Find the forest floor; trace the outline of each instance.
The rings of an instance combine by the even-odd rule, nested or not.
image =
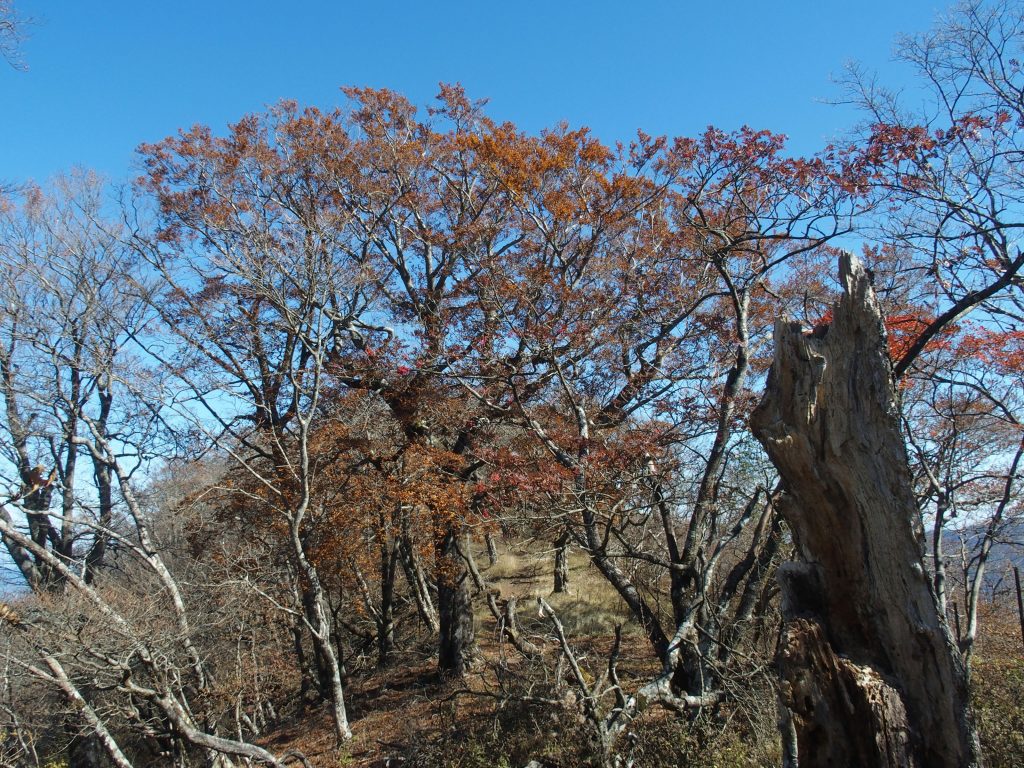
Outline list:
[[[622,625],[622,646],[618,671],[626,690],[657,672],[658,662],[623,602],[581,552],[571,556],[569,592],[553,595],[553,553],[526,542],[505,546],[496,564],[488,566],[484,551],[476,556],[488,588],[518,600],[517,616],[528,639],[544,648],[544,664],[531,664],[502,639],[482,593],[474,598],[479,663],[462,681],[440,679],[432,640],[424,637],[418,645],[408,641],[420,631],[414,612],[398,630],[407,634],[403,652],[388,668],[376,669],[368,657],[347,682],[346,695],[354,739],[337,748],[328,708],[309,708],[260,742],[278,754],[301,751],[311,768],[520,768],[535,759],[545,768],[579,768],[585,764],[586,735],[568,681],[561,688],[562,705],[524,703],[523,697],[551,698],[557,647],[551,638],[551,623],[538,615],[537,597],[543,597],[554,608],[587,675],[599,676],[606,668],[615,626]],[[718,712],[706,724],[683,724],[661,711],[649,711],[636,724],[638,766],[744,767],[778,765],[778,740],[774,731],[775,703],[770,690],[756,685],[736,693],[746,701],[731,714]],[[1024,764],[1024,657],[1016,612],[1003,605],[982,605],[979,640],[973,667],[975,713],[988,768],[1018,768]],[[752,722],[750,710],[761,709]],[[770,666],[770,647],[763,660]]]
[[[260,743],[278,754],[300,751],[314,767],[379,768],[415,765],[483,766],[494,764],[482,754],[475,760],[473,741],[490,742],[489,755],[495,751],[494,739],[506,737],[510,718],[527,717],[520,730],[533,731],[533,738],[518,738],[508,745],[506,765],[517,767],[544,755],[528,754],[531,748],[548,752],[565,737],[564,711],[548,711],[545,717],[513,700],[534,685],[540,690],[550,686],[539,666],[534,668],[501,638],[482,592],[474,598],[478,660],[472,672],[460,681],[440,679],[432,641],[406,651],[389,667],[351,675],[345,690],[353,740],[336,749],[328,707],[309,709],[300,718],[279,728]],[[616,625],[623,625],[620,674],[625,682],[652,674],[658,663],[624,603],[581,552],[571,555],[569,592],[553,595],[553,553],[521,545],[503,547],[497,562],[488,566],[486,552],[477,553],[477,562],[489,589],[500,593],[499,604],[513,595],[518,599],[517,617],[529,638],[540,646],[551,624],[539,616],[537,598],[542,596],[556,611],[581,660],[598,673],[606,666]],[[544,651],[553,658],[555,647],[550,641]],[[553,758],[548,764],[571,766]],[[414,613],[406,622],[416,622]]]

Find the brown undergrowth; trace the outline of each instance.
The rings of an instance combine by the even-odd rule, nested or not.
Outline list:
[[[354,738],[339,749],[334,743],[329,710],[309,709],[263,742],[278,754],[300,751],[314,768],[486,768],[520,768],[533,759],[546,768],[597,766],[593,744],[568,681],[554,679],[556,647],[546,635],[549,628],[538,614],[535,597],[542,596],[558,612],[575,652],[589,674],[601,674],[606,665],[615,625],[624,627],[619,672],[625,689],[647,678],[659,667],[646,641],[616,594],[579,552],[572,557],[570,592],[551,595],[551,555],[522,549],[504,551],[495,566],[480,566],[489,587],[519,600],[518,618],[524,630],[545,652],[544,663],[531,663],[503,642],[481,596],[477,597],[479,664],[463,681],[440,680],[429,641],[411,647],[400,662],[387,668],[353,673],[347,688]],[[635,768],[659,768],[666,765],[716,768],[777,765],[781,755],[773,728],[774,696],[770,690],[750,689],[748,697],[686,721],[662,711],[649,711],[636,721],[619,747]],[[974,699],[986,764],[997,768],[1024,765],[1024,649],[1014,605],[984,605],[973,675]]]
[[[630,690],[659,671],[659,664],[621,599],[580,552],[571,557],[569,592],[552,595],[552,558],[549,552],[533,553],[526,547],[505,551],[494,565],[480,567],[490,589],[499,591],[501,599],[518,598],[517,616],[525,634],[543,650],[543,659],[528,660],[503,640],[481,594],[476,602],[478,661],[472,673],[460,681],[439,679],[429,643],[422,643],[389,668],[353,674],[346,688],[354,739],[337,749],[333,743],[329,710],[311,711],[274,733],[264,744],[280,754],[297,749],[313,767],[389,768],[414,765],[423,768],[518,768],[533,760],[548,768],[598,765],[594,741],[578,704],[578,695],[563,665],[558,664],[559,648],[550,635],[551,623],[538,614],[537,597],[543,597],[557,612],[576,656],[590,681],[605,672],[616,626],[623,627],[618,672],[624,689]],[[620,745],[637,768],[670,765],[758,766],[778,763],[775,739],[761,746],[750,746],[750,723],[727,706],[685,722],[657,710],[643,714]]]

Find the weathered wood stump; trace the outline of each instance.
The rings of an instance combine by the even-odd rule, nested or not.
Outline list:
[[[786,491],[781,510],[793,534],[800,560],[780,567],[784,625],[777,656],[783,705],[787,708],[801,768],[852,766],[964,767],[980,765],[977,740],[970,713],[963,665],[937,604],[924,565],[924,541],[896,405],[896,396],[881,313],[866,271],[853,256],[839,259],[843,293],[826,332],[805,333],[799,323],[779,321],[775,329],[775,356],[765,394],[751,420],[752,429],[778,469]]]

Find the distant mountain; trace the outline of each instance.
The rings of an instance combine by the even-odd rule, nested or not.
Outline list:
[[[1012,521],[1005,525],[993,547],[988,560],[984,577],[986,593],[991,594],[993,590],[1001,592],[1013,589],[1012,567],[1016,566],[1024,571],[1024,518]],[[960,531],[948,531],[944,537],[944,548],[950,577],[955,579],[959,575],[961,558],[961,541],[966,541],[968,557],[972,557],[980,547],[984,534],[984,526],[976,525]]]

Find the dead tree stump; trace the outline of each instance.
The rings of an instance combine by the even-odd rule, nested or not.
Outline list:
[[[827,332],[805,333],[799,323],[780,321],[775,326],[775,356],[764,397],[751,418],[751,427],[779,471],[786,492],[781,509],[794,538],[800,560],[780,567],[784,625],[777,656],[783,704],[789,710],[801,768],[820,766],[916,766],[920,768],[960,768],[981,764],[970,712],[964,670],[924,569],[924,541],[896,405],[896,394],[881,313],[866,272],[855,258],[845,254],[839,261],[844,291]]]

